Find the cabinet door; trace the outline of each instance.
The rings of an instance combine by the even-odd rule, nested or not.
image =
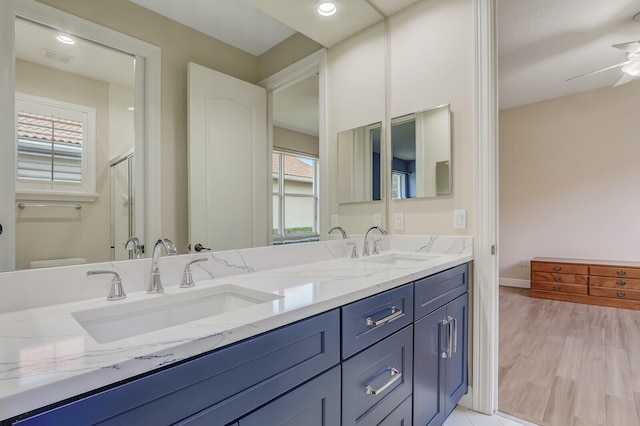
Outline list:
[[[412,404],[411,397],[409,397],[401,404],[388,416],[380,423],[375,426],[413,426],[412,417]]]
[[[314,426],[334,426],[340,424],[340,366],[336,366],[331,370],[270,403],[240,421],[238,426],[293,426],[297,425]]]
[[[446,371],[445,387],[446,397],[446,418],[450,414],[460,399],[467,391],[467,386],[468,350],[467,346],[468,330],[467,326],[468,320],[468,294],[464,294],[448,304],[447,305],[447,317],[453,319],[452,335],[453,343],[453,347],[451,357],[445,359]]]
[[[442,357],[447,336],[445,335],[446,327],[442,327],[442,322],[446,317],[447,309],[445,305],[415,323],[414,330],[414,380],[413,403],[413,424],[417,426],[434,426],[441,425],[445,419],[445,403],[443,395],[445,376],[444,361]]]

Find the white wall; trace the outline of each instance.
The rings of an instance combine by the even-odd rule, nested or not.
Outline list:
[[[500,278],[504,279],[529,280],[528,260],[536,256],[637,261],[640,253],[640,142],[637,122],[640,109],[640,80],[622,86],[601,89],[500,111],[500,247]],[[526,262],[527,267],[518,266],[520,258]]]
[[[378,122],[385,123],[385,22],[380,22],[331,48],[327,51],[327,130],[328,158],[322,160],[325,164],[323,168],[328,174],[329,187],[326,191],[321,202],[328,203],[328,211],[330,215],[338,215],[340,225],[350,234],[363,234],[373,223],[373,214],[380,214],[384,225],[386,212],[384,201],[344,204],[338,205],[338,176],[337,136],[338,132]],[[384,181],[383,190],[387,187]],[[323,233],[329,230],[324,228]]]
[[[389,201],[389,230],[393,233],[422,234],[473,235],[474,175],[474,137],[473,130],[474,108],[474,6],[471,0],[424,0],[388,18],[388,106],[389,118],[396,117],[450,103],[452,115],[452,196],[446,197]],[[467,209],[467,230],[453,231],[453,209]],[[394,213],[404,213],[404,231],[394,230]]]

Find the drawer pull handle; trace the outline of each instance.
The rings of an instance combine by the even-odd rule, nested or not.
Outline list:
[[[625,286],[627,284],[626,281],[625,281],[619,280],[621,281],[617,281],[616,284],[619,286]]]
[[[456,353],[457,351],[457,336],[458,330],[457,323],[457,319],[453,317],[449,316],[448,315],[448,320],[453,323],[453,335],[451,339],[452,343],[452,351],[450,351],[450,353]],[[451,358],[451,354],[450,354],[449,358]]]
[[[619,291],[618,293],[617,291],[617,295],[620,297],[624,297],[626,296],[626,292]]]
[[[373,320],[372,316],[366,318],[366,326],[378,326],[391,321],[397,318],[402,315],[403,315],[403,311],[395,306],[392,306],[390,315],[387,316],[378,320]]]
[[[402,374],[394,367],[388,367],[385,372],[389,372],[391,376],[391,379],[381,387],[377,389],[372,387],[370,384],[365,387],[365,395],[377,395],[381,393],[401,378]]]
[[[562,269],[562,267],[560,266],[554,266],[554,271],[561,271]]]
[[[558,285],[556,285],[552,288],[555,290],[561,290],[562,288],[562,286]]]
[[[553,275],[553,279],[556,281],[559,281],[563,278],[559,275]]]
[[[617,273],[617,275],[621,276],[625,276],[626,275],[626,271],[624,270],[618,270]]]

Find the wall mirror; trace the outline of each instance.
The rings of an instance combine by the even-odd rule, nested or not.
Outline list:
[[[339,204],[381,200],[381,149],[383,136],[382,131],[382,122],[376,123],[347,130],[338,133],[338,200]]]
[[[391,146],[392,150],[391,173],[391,199],[400,199],[443,196],[451,194],[451,121],[450,104],[437,107],[391,119]]]

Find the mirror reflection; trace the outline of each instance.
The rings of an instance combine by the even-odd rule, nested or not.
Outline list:
[[[381,200],[381,168],[382,124],[380,122],[343,131],[338,133],[338,202],[342,204],[347,203],[374,201]]]
[[[451,135],[450,104],[395,118],[391,120],[391,145],[392,149],[391,176],[391,199],[398,199],[444,196],[451,194]]]
[[[17,162],[16,199],[20,207],[16,211],[16,269],[113,260],[128,259],[131,255],[124,250],[124,243],[134,230],[132,166],[134,151],[134,57],[67,33],[61,38],[61,31],[23,19],[16,19],[16,72]]]

